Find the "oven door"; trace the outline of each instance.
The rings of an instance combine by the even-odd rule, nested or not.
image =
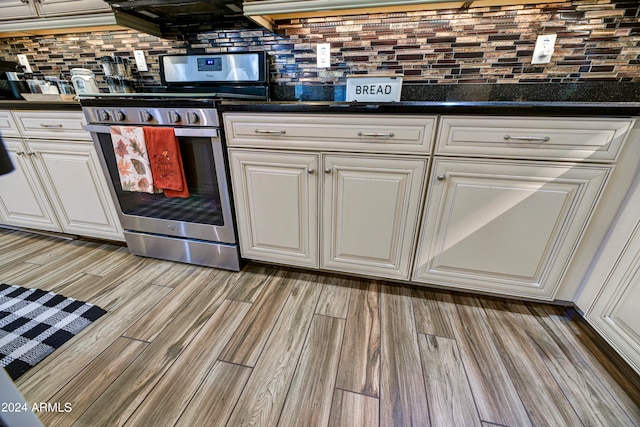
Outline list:
[[[109,126],[88,125],[84,128],[90,132],[98,153],[124,230],[230,244],[236,244],[235,228],[233,224],[222,144],[218,129],[212,128],[173,128],[179,144],[185,175],[190,194],[188,198],[166,198],[162,193],[154,194],[139,192],[124,191],[121,186]]]

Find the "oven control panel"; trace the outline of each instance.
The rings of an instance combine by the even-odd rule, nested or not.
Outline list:
[[[219,127],[219,122],[217,110],[212,108],[156,108],[134,107],[82,107],[89,124],[99,124],[141,126],[147,125],[166,126],[211,127]]]

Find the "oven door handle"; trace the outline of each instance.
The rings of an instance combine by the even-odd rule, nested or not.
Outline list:
[[[215,128],[186,128],[174,127],[174,134],[178,137],[210,137],[214,138],[219,137],[219,129]],[[110,134],[110,126],[106,125],[85,125],[84,128],[87,131],[91,133],[103,133]]]

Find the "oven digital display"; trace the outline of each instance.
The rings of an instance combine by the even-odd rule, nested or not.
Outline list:
[[[197,67],[198,71],[210,72],[211,71],[222,71],[222,58],[218,57],[211,57],[209,58],[197,58]]]

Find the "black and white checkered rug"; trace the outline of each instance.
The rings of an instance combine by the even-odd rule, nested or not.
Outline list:
[[[0,364],[14,380],[39,362],[82,330],[92,322],[102,316],[106,311],[94,305],[62,296],[54,293],[36,289],[0,284]]]

